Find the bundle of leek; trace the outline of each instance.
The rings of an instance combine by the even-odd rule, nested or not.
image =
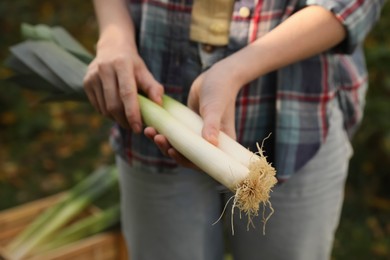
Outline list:
[[[74,187],[63,194],[58,202],[38,216],[20,233],[6,246],[5,251],[7,256],[11,259],[22,259],[26,256],[38,252],[44,252],[62,245],[101,231],[119,222],[119,208],[117,205],[112,209],[98,213],[75,223],[71,226],[64,228],[64,226],[74,219],[80,213],[93,203],[94,201],[116,185],[118,180],[118,175],[115,167],[102,167],[98,169]]]
[[[171,98],[165,96],[162,107],[139,95],[139,101],[142,118],[146,125],[154,127],[160,133],[165,135],[174,148],[205,172],[235,193],[233,208],[237,207],[248,215],[250,221],[252,216],[258,215],[259,205],[270,206],[269,195],[272,188],[276,183],[275,170],[267,161],[260,148],[257,153],[251,152],[225,134],[221,132],[219,136],[219,146],[217,147],[209,143],[201,137],[201,131],[203,124],[202,119],[190,109]],[[42,25],[37,26],[23,25],[21,30],[28,39],[40,39],[40,41],[26,41],[11,48],[12,55],[8,61],[8,66],[18,73],[12,80],[20,85],[26,85],[27,76],[30,84],[32,78],[41,83],[43,78],[47,81],[39,86],[34,90],[42,90],[51,94],[46,98],[50,100],[67,99],[85,99],[82,85],[84,74],[87,68],[87,64],[93,57],[65,31],[61,29],[60,38],[58,27],[52,28]]]

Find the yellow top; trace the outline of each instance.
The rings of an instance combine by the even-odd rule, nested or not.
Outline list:
[[[230,22],[233,10],[234,0],[194,0],[192,11],[190,30],[190,39],[197,42],[213,45],[220,46],[228,44],[229,36],[229,32]]]

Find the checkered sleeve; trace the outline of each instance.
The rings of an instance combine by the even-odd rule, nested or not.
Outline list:
[[[305,5],[319,5],[334,13],[336,17],[344,26],[347,32],[347,37],[340,45],[336,47],[336,51],[338,52],[350,54],[354,51],[357,45],[361,44],[375,23],[379,18],[381,10],[386,0],[307,0]]]

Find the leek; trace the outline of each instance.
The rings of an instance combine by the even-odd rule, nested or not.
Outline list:
[[[55,232],[88,206],[94,200],[105,192],[117,182],[117,175],[115,167],[99,169],[97,172],[76,186],[69,192],[68,196],[52,209],[49,209],[48,212],[41,215],[19,236],[8,246],[6,248],[7,254],[16,259],[20,259],[29,254],[33,249],[49,239],[53,234]]]
[[[87,189],[97,184],[106,173],[106,168],[102,167],[93,172],[90,176],[70,190],[64,193],[56,204],[43,212],[31,223],[20,233],[7,245],[7,251],[13,251],[19,247],[29,239],[31,239],[37,231],[41,229],[53,216],[57,214],[64,205],[78,196]]]
[[[211,144],[201,137],[201,129],[203,125],[202,119],[188,108],[176,101],[165,96],[163,102],[163,108],[144,97],[139,95],[139,101],[142,117],[146,124],[155,128],[160,134],[164,135],[175,149],[187,158],[203,171],[235,193],[234,205],[247,214],[250,219],[258,214],[260,204],[270,205],[269,196],[271,189],[277,182],[275,175],[276,171],[266,160],[259,147],[259,155],[249,151],[225,134],[221,133],[219,139],[221,143],[221,147],[217,147]],[[240,161],[234,158],[236,154]]]
[[[36,248],[33,252],[35,254],[49,251],[64,245],[77,241],[81,239],[100,232],[119,223],[120,213],[120,207],[118,203],[117,203],[107,209],[92,215],[84,218],[76,222],[71,225],[66,227],[54,237],[54,239],[49,241],[41,246]]]

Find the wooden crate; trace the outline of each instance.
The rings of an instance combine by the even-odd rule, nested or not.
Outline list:
[[[42,254],[27,257],[22,260],[128,260],[125,244],[122,236],[119,231],[110,231],[97,234]],[[0,212],[0,260],[13,260],[7,256],[4,247],[25,227],[38,215],[47,208],[56,203],[59,199],[61,194],[56,195],[35,201],[10,209]],[[85,214],[92,214],[97,209],[92,207]]]

